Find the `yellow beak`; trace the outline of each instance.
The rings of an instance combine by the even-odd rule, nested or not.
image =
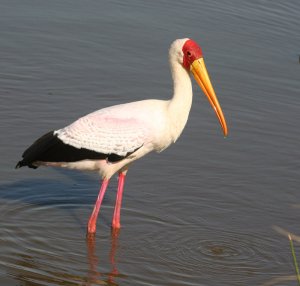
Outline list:
[[[208,74],[203,58],[202,58],[195,60],[191,65],[191,71],[195,79],[207,97],[211,105],[215,111],[220,123],[223,130],[224,136],[227,136],[228,132],[226,121],[216,95],[215,93]]]

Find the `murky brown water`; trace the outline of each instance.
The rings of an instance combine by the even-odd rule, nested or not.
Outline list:
[[[299,176],[300,66],[299,62],[300,46],[300,6],[298,1],[166,1],[162,2],[120,1],[7,1],[0,2],[0,130],[1,134],[0,201],[0,285],[188,285],[295,285],[293,264],[287,237],[276,231],[276,226],[299,235]],[[106,196],[98,224],[97,235],[94,241],[85,239],[85,227],[99,189],[99,179],[96,174],[74,172],[57,169],[13,169],[25,148],[37,137],[49,130],[60,128],[78,117],[96,109],[119,103],[149,98],[169,98],[172,90],[167,57],[169,45],[175,38],[192,37],[202,45],[207,66],[229,125],[229,137],[224,139],[214,114],[202,93],[196,87],[193,106],[188,124],[180,140],[172,147],[160,154],[153,154],[136,163],[129,172],[125,188],[122,216],[122,228],[119,234],[111,234],[110,225],[115,197],[117,181],[113,179]],[[296,244],[296,252],[300,258],[300,249]]]

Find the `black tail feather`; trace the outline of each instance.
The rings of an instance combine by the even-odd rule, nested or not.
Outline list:
[[[33,163],[38,162],[74,162],[88,159],[93,160],[106,159],[111,162],[116,162],[121,160],[133,153],[135,151],[127,153],[124,157],[117,154],[106,154],[83,148],[77,148],[73,146],[66,144],[55,135],[54,131],[50,131],[41,137],[32,144],[22,155],[23,159],[16,164],[15,169],[25,166],[36,169],[38,166]]]
[[[47,150],[51,147],[53,143],[54,131],[50,131],[35,141],[30,147],[26,149],[22,155],[23,159],[17,163],[16,167],[14,168],[20,168],[24,166],[27,166],[31,168],[36,168],[38,167],[33,165],[33,162],[40,160],[40,159]]]

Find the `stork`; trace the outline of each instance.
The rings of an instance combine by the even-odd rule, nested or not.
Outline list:
[[[48,132],[33,143],[22,155],[23,159],[17,163],[16,168],[26,166],[33,168],[44,166],[65,167],[70,169],[89,170],[98,172],[102,179],[102,184],[94,208],[87,225],[87,234],[91,235],[95,234],[97,219],[104,196],[111,177],[118,172],[118,186],[116,200],[112,222],[112,228],[115,230],[120,228],[120,212],[125,179],[128,168],[131,163],[152,151],[161,152],[177,140],[186,125],[191,107],[193,94],[190,74],[192,74],[211,104],[223,130],[224,136],[228,134],[227,124],[210,80],[205,64],[200,46],[192,39],[176,39],[171,45],[169,51],[169,61],[174,87],[172,99],[165,100],[150,99],[112,106],[98,110],[82,117],[71,124],[61,129]]]

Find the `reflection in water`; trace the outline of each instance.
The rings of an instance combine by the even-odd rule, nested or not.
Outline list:
[[[116,261],[115,256],[116,258],[116,253],[118,246],[119,229],[113,229],[111,233],[111,242],[110,257],[110,261],[112,269],[111,270],[111,275],[109,275],[109,282],[113,283],[113,277],[115,277],[119,276],[119,273],[117,269]]]
[[[104,281],[106,285],[117,286],[118,284],[114,280],[114,278],[119,276],[119,273],[117,269],[115,256],[118,246],[119,230],[112,230],[111,237],[111,247],[109,255],[109,259],[111,266],[111,271],[106,275],[108,279],[104,280],[98,279],[103,275],[98,271],[98,267],[99,259],[96,254],[95,240],[95,235],[88,235],[86,240],[87,244],[87,251],[89,267],[89,271],[87,277],[87,283],[82,284],[86,286],[96,284],[100,284],[102,285]]]
[[[115,257],[117,252],[118,244],[119,232],[113,232],[111,236],[111,246],[109,254],[109,263],[112,269],[108,272],[102,273],[98,270],[100,266],[99,263],[99,258],[96,253],[96,237],[87,237],[86,244],[87,242],[87,260],[88,270],[86,275],[75,274],[71,273],[67,270],[66,271],[58,270],[59,266],[59,260],[56,265],[54,259],[51,264],[46,254],[42,257],[21,253],[18,256],[17,261],[12,261],[6,264],[8,275],[14,277],[24,285],[28,286],[39,285],[82,285],[86,286],[95,285],[102,285],[115,286],[120,285],[114,281],[116,277],[125,277],[124,275],[120,275],[117,269],[116,261]],[[40,261],[48,261],[48,263],[40,263]]]
[[[96,254],[95,253],[95,237],[94,235],[92,236],[87,236],[86,240],[87,244],[87,254],[89,267],[89,271],[87,277],[88,277],[87,282],[87,283],[83,285],[90,285],[96,282],[100,276],[100,274],[97,269],[99,261],[99,260]]]

